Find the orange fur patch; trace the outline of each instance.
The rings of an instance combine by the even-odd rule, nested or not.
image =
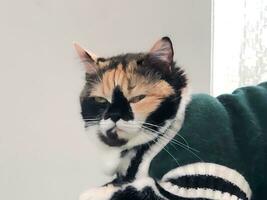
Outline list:
[[[97,84],[91,93],[91,96],[100,96],[105,98],[111,101],[113,90],[116,86],[120,86],[124,95],[128,99],[137,96],[142,95],[146,95],[146,97],[138,102],[130,104],[132,108],[133,112],[135,116],[138,120],[143,120],[152,112],[159,106],[163,98],[167,97],[174,93],[173,89],[166,81],[162,80],[155,82],[149,80],[149,77],[144,77],[134,73],[134,69],[137,65],[133,62],[127,67],[127,71],[123,70],[122,64],[120,64],[114,69],[108,71],[103,74],[102,81],[101,83]]]

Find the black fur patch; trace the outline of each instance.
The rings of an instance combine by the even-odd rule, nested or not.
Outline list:
[[[146,187],[141,190],[142,191],[137,191],[136,188],[132,187],[133,186],[128,186],[125,190],[121,190],[116,192],[112,197],[110,200],[162,200],[164,199],[158,196],[157,196],[151,187]]]
[[[115,88],[113,92],[112,101],[112,102],[108,108],[104,116],[104,119],[108,119],[109,117],[112,121],[116,122],[120,119],[122,119],[126,121],[134,119],[133,118],[133,114],[130,105],[128,101],[124,96],[120,88],[118,86],[116,87]]]
[[[121,139],[117,137],[107,137],[103,135],[100,132],[99,137],[101,140],[102,141],[106,144],[110,146],[116,147],[116,146],[118,147],[126,144],[128,141],[124,139]]]
[[[89,122],[92,119],[100,119],[107,108],[108,108],[109,104],[108,102],[104,103],[99,103],[95,101],[94,102],[94,98],[88,97],[86,98],[84,98],[81,102],[81,114],[85,122]]]
[[[136,150],[136,154],[134,158],[132,159],[130,164],[127,170],[125,178],[126,180],[130,181],[134,180],[135,176],[138,171],[139,166],[143,159],[143,156],[151,146],[156,143],[156,139],[155,141],[151,141],[145,144],[138,146],[134,148]]]
[[[130,151],[136,151],[136,153],[134,157],[133,157],[127,170],[125,175],[117,174],[117,176],[112,182],[113,185],[119,186],[123,184],[128,183],[134,180],[139,168],[140,163],[143,161],[143,156],[152,145],[155,144],[157,139],[154,140],[156,141],[151,141],[145,144],[137,146],[130,150],[124,151],[121,154],[122,160],[124,156],[127,156],[127,153]]]
[[[156,110],[149,115],[146,120],[147,123],[157,125],[157,126],[152,126],[154,125],[148,126],[150,125],[144,125],[147,126],[151,129],[156,130],[158,130],[158,126],[164,126],[166,120],[174,118],[177,112],[180,100],[180,97],[175,98],[175,96],[170,96],[161,102],[161,103],[157,110]]]

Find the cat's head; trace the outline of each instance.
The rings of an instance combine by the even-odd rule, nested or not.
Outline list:
[[[182,97],[182,91],[187,87],[187,80],[183,71],[174,64],[173,57],[174,53],[171,41],[168,37],[164,37],[156,42],[149,52],[141,53],[130,53],[107,58],[97,57],[93,53],[86,51],[76,44],[75,47],[79,56],[84,63],[86,71],[86,82],[80,96],[81,109],[81,113],[89,134],[94,134],[104,145],[115,147],[128,148],[145,143],[155,139],[165,131],[176,116],[180,106]]]

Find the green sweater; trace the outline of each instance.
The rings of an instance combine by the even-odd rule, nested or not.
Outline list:
[[[199,94],[193,95],[192,100],[186,111],[185,120],[182,128],[175,138],[177,140],[185,144],[185,142],[179,135],[183,137],[194,150],[172,144],[168,144],[166,148],[176,159],[177,161],[165,151],[161,151],[153,160],[150,167],[150,175],[155,178],[159,179],[170,170],[183,165],[202,161],[220,164],[236,170],[246,178],[252,190],[252,199],[261,200],[267,199],[267,106],[267,81],[257,86],[246,87],[238,89],[231,94],[222,95],[216,98],[203,94]]]

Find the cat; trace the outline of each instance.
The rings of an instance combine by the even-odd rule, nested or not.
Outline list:
[[[169,173],[161,180],[156,180],[149,176],[148,172],[151,161],[178,132],[183,123],[186,107],[190,101],[190,95],[187,76],[181,68],[177,66],[173,59],[174,55],[173,45],[169,37],[163,37],[155,43],[149,51],[144,53],[128,53],[108,58],[98,57],[91,52],[85,50],[76,43],[75,48],[80,58],[84,64],[86,72],[86,82],[80,96],[81,112],[82,117],[85,123],[86,130],[92,141],[102,152],[104,159],[103,163],[105,172],[115,179],[101,187],[93,188],[81,195],[80,200],[110,200],[133,199],[137,200],[150,199],[154,200],[169,199],[205,199],[207,194],[195,198],[173,192],[170,188],[175,186],[170,180],[178,173],[175,169]],[[214,164],[213,168],[222,167]],[[206,165],[202,163],[197,163],[200,165]]]

